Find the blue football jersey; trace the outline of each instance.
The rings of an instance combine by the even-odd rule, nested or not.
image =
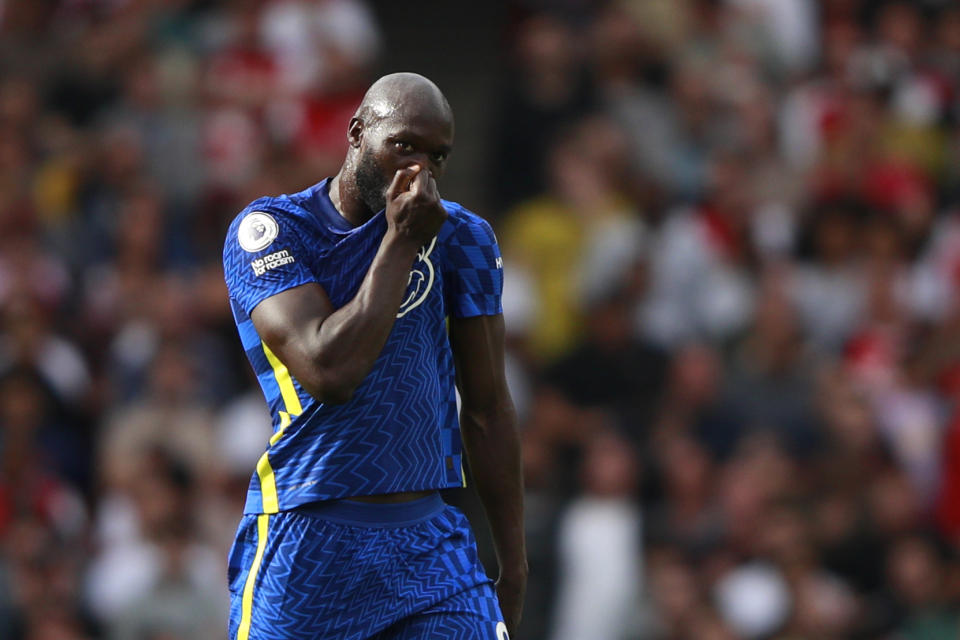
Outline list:
[[[385,346],[372,369],[347,404],[324,404],[309,395],[259,336],[249,316],[258,303],[275,294],[309,282],[318,282],[338,309],[354,298],[387,230],[383,211],[356,228],[341,216],[329,199],[327,179],[300,193],[258,199],[246,207],[231,224],[224,244],[223,265],[232,309],[243,347],[254,369],[273,418],[274,433],[252,476],[244,513],[274,513],[311,502],[353,496],[447,488],[463,485],[462,452],[455,396],[455,375],[445,318],[501,314],[502,259],[490,224],[455,202],[442,201],[449,215],[435,239],[421,248],[411,268],[407,291]]]

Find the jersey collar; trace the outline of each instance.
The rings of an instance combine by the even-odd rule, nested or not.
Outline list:
[[[355,227],[345,218],[339,212],[334,205],[329,195],[329,191],[331,179],[326,178],[315,186],[315,199],[318,205],[317,209],[320,219],[331,231],[339,233],[348,233],[361,228],[369,224],[381,216],[384,212],[380,211],[363,224]]]

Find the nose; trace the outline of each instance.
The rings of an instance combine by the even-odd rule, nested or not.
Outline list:
[[[407,168],[419,167],[420,171],[424,171],[429,172],[436,180],[436,169],[429,160],[429,158],[424,154],[417,154],[418,157],[412,158],[410,162],[407,164]]]
[[[428,154],[424,152],[417,152],[411,155],[411,159],[413,164],[420,165],[422,169],[426,169],[430,168],[431,164],[430,159]]]

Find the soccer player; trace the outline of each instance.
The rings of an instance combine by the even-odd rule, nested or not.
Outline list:
[[[494,234],[486,222],[457,203],[441,200],[436,189],[452,148],[454,128],[451,107],[434,83],[414,73],[388,75],[373,83],[347,128],[348,150],[340,172],[299,193],[258,199],[244,209],[229,228],[224,249],[224,272],[242,344],[256,372],[274,420],[274,433],[252,476],[242,520],[229,558],[230,639],[506,639],[519,622],[527,571],[522,520],[522,486],[515,416],[504,373],[504,331],[501,306],[502,262]],[[466,484],[461,460],[465,451],[491,527],[499,565],[499,578],[495,585],[485,575],[465,516],[443,502],[437,490]],[[462,400],[458,424],[455,384]]]

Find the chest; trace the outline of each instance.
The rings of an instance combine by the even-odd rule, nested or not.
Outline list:
[[[332,239],[318,237],[312,238],[308,245],[314,248],[309,257],[308,264],[313,274],[324,288],[336,308],[342,307],[355,297],[379,249],[384,233],[383,229],[362,229]],[[431,315],[445,316],[443,264],[445,253],[443,244],[435,237],[431,242],[421,247],[410,267],[407,280],[407,286],[397,317],[402,318],[419,309],[423,311],[429,310]]]

